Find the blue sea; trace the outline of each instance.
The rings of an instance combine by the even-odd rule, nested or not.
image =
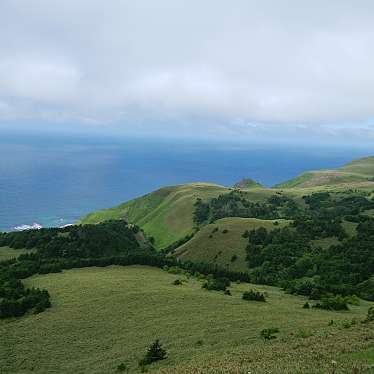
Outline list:
[[[293,177],[306,170],[340,166],[355,158],[374,154],[374,148],[333,147],[316,145],[276,144],[256,142],[240,143],[221,141],[156,140],[133,138],[119,138],[54,134],[22,133],[2,132],[0,138],[0,231],[14,230],[22,225],[61,226],[76,222],[79,218],[92,211],[112,206],[142,195],[163,186],[200,181],[210,182],[230,186],[244,177],[250,177],[265,185],[270,186]]]

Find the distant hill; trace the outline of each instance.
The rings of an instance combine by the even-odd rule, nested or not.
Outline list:
[[[139,226],[150,236],[154,237],[156,248],[162,248],[187,235],[192,231],[194,225],[193,218],[194,204],[197,198],[208,199],[229,191],[229,189],[219,185],[204,183],[195,183],[183,185],[165,187],[141,197],[112,208],[102,210],[89,214],[80,221],[84,224],[91,223],[98,223],[112,219],[125,219]]]
[[[335,169],[331,169],[311,171],[306,172],[290,180],[274,186],[278,188],[305,188],[321,186],[331,186],[345,184],[352,184],[374,182],[374,156],[355,160],[342,167]]]
[[[192,233],[195,225],[193,218],[196,202],[198,198],[205,202],[239,188],[241,195],[247,200],[254,203],[263,203],[272,196],[276,194],[281,194],[292,199],[299,205],[303,205],[302,196],[327,189],[332,190],[342,190],[354,187],[367,189],[374,185],[371,181],[374,177],[374,156],[356,160],[338,169],[314,171],[307,172],[291,180],[272,188],[263,187],[251,179],[244,179],[231,188],[209,183],[195,183],[165,187],[114,207],[91,213],[82,219],[80,223],[99,223],[107,220],[124,219],[141,227],[148,236],[152,236],[155,241],[155,247],[159,249],[164,248]]]
[[[233,188],[242,189],[259,188],[263,187],[263,186],[254,180],[249,178],[245,178],[240,181],[234,184],[233,187]]]

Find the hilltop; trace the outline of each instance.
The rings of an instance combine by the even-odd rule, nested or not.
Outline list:
[[[306,172],[290,180],[275,186],[278,188],[301,188],[330,186],[345,185],[363,185],[374,181],[374,156],[372,156],[355,160],[339,168],[313,171]]]
[[[233,187],[233,188],[242,189],[259,188],[263,187],[261,184],[250,178],[245,178],[240,181],[234,184]]]

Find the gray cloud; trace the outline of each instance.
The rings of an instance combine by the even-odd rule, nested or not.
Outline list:
[[[257,0],[205,0],[111,1],[85,0],[1,0],[0,6],[0,120],[39,119],[49,121],[79,121],[83,123],[117,122],[146,115],[157,118],[185,118],[191,116],[228,121],[233,124],[239,122],[312,124],[367,121],[374,118],[374,2],[370,0],[314,0]]]

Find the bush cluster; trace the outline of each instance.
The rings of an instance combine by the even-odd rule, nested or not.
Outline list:
[[[312,307],[317,308],[329,310],[340,311],[348,310],[348,303],[346,298],[342,296],[338,295],[334,296],[327,296],[322,298],[320,302],[317,303]]]
[[[243,293],[242,298],[243,300],[252,301],[256,301],[265,302],[266,300],[266,298],[264,294],[258,291],[252,290],[250,290]]]
[[[148,349],[144,357],[144,358],[139,361],[139,365],[141,368],[154,362],[166,359],[167,357],[167,353],[165,349],[163,348],[158,339],[148,348]]]
[[[260,332],[260,336],[265,340],[271,340],[276,338],[276,334],[279,333],[279,329],[277,328],[267,328],[269,329],[264,329]]]
[[[210,290],[221,291],[226,291],[227,287],[229,287],[231,283],[229,279],[227,278],[209,278],[203,283],[202,288],[212,291]]]

